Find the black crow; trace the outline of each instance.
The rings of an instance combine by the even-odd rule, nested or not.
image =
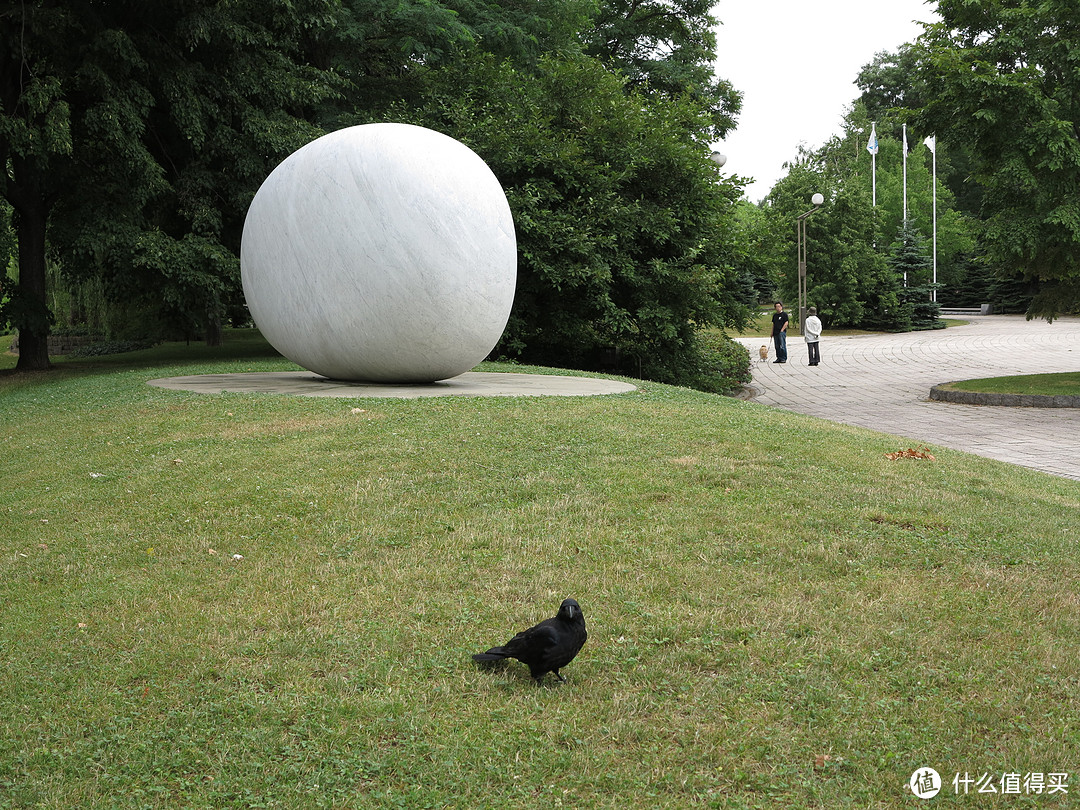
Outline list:
[[[562,602],[557,615],[517,634],[504,645],[491,648],[487,652],[471,656],[475,661],[483,663],[499,661],[509,658],[517,659],[528,666],[532,678],[538,682],[546,672],[553,672],[560,681],[565,682],[558,670],[571,662],[582,648],[587,638],[585,623],[581,608],[576,600],[569,598]]]

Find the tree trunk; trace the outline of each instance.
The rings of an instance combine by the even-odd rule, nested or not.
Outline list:
[[[50,366],[48,350],[49,319],[46,298],[46,267],[45,254],[47,213],[48,205],[44,200],[37,199],[17,206],[17,232],[19,251],[19,275],[18,292],[23,310],[22,316],[17,324],[19,331],[19,357],[16,367],[16,371],[34,371],[47,370]]]
[[[223,345],[223,326],[221,316],[217,311],[210,311],[208,314],[205,342],[208,347],[217,347]]]

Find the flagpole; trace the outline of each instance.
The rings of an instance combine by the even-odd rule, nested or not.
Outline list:
[[[906,129],[906,122],[903,126],[903,221],[906,223],[908,215],[907,170],[907,153],[908,151]]]
[[[937,277],[937,206],[936,183],[936,135],[931,135],[924,139],[924,144],[932,151],[932,181],[933,203],[933,272],[932,279],[933,285],[931,293],[931,301],[936,303],[937,299],[936,293]]]
[[[907,144],[906,123],[902,125],[903,139],[903,143],[902,147],[903,153],[903,227],[906,228],[908,220],[908,204],[907,181],[907,156],[908,148]],[[903,285],[906,289],[908,285],[908,274],[906,268],[903,273]]]
[[[876,122],[872,122],[872,127],[870,136],[866,147],[872,158],[872,204],[876,209],[876,155],[878,151],[878,145],[876,133]]]
[[[934,147],[932,150],[932,173],[933,207],[933,284],[931,297],[931,301],[936,302],[937,268],[937,206],[936,183],[936,134],[933,138]]]

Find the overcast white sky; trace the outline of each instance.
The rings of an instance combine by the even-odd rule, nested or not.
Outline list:
[[[745,192],[750,201],[758,202],[785,173],[782,164],[795,158],[801,141],[816,149],[841,130],[842,117],[859,92],[854,83],[860,69],[880,51],[893,51],[901,44],[914,40],[923,30],[915,21],[928,22],[936,20],[936,3],[915,0],[720,0],[712,13],[723,23],[718,29],[717,75],[732,82],[743,94],[743,105],[736,130],[714,147],[728,157],[725,173],[756,178]]]

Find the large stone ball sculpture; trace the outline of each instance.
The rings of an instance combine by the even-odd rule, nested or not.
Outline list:
[[[510,209],[500,184],[483,160],[462,143],[432,130],[404,124],[370,124],[340,130],[317,139],[290,155],[261,185],[246,216],[241,249],[242,284],[250,312],[266,339],[284,356],[315,373],[335,379],[395,383],[429,382],[454,377],[479,364],[498,342],[509,316],[516,282],[516,241]]]

